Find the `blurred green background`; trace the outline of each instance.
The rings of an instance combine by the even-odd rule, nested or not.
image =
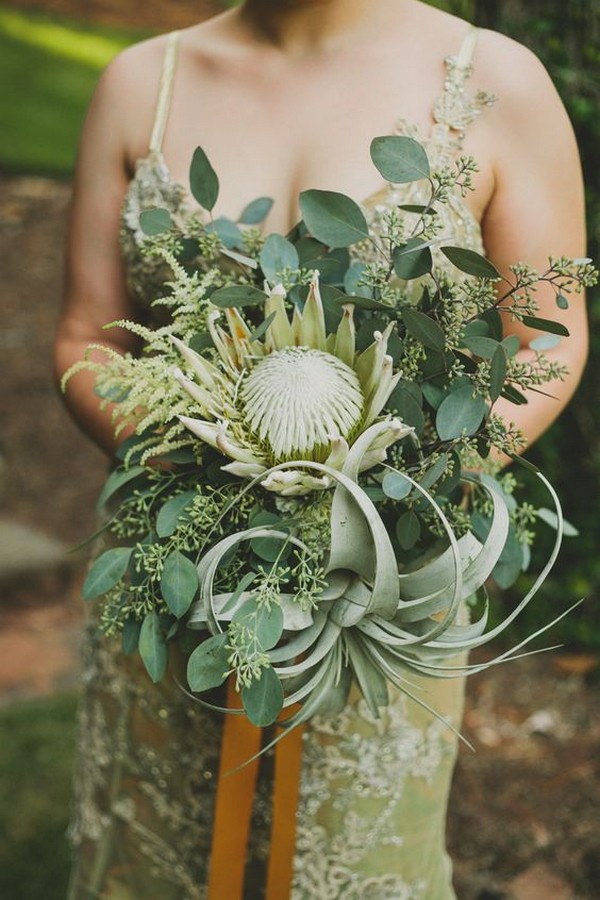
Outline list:
[[[82,118],[99,73],[112,56],[122,48],[152,32],[195,20],[200,3],[156,4],[154,19],[143,6],[129,19],[123,4],[98,4],[98,15],[93,15],[95,3],[35,2],[0,6],[0,82],[5,86],[0,96],[0,171],[49,175],[69,179]],[[58,697],[0,711],[0,730],[12,738],[0,744],[0,896],[9,900],[58,900],[64,896],[69,851],[60,836],[66,827],[74,738],[74,697]],[[600,635],[595,612],[600,583],[598,507],[600,491],[600,295],[597,289],[590,298],[592,358],[580,389],[568,410],[529,454],[554,483],[564,503],[566,515],[580,531],[579,539],[566,541],[557,567],[546,583],[540,600],[520,622],[518,634],[539,626],[582,596],[587,602],[553,632],[552,642],[563,642],[572,650],[599,652]],[[600,261],[600,168],[596,163],[600,137],[600,3],[596,0],[529,0],[525,3],[514,0],[442,0],[434,3],[484,26],[499,29],[531,47],[547,65],[572,118],[581,150],[587,188],[591,256]],[[539,570],[551,537],[549,532],[537,543],[531,571]],[[534,482],[527,489],[543,506],[547,502]],[[517,593],[522,593],[529,579],[524,577]],[[516,594],[503,601],[512,603]]]

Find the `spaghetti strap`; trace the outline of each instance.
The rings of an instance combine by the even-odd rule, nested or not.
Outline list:
[[[445,135],[448,141],[453,131],[460,148],[466,127],[477,118],[485,107],[493,104],[497,99],[494,95],[484,91],[477,91],[473,97],[466,92],[466,84],[473,71],[473,59],[479,31],[476,27],[470,26],[456,55],[449,56],[444,60],[446,71],[443,92],[433,106],[433,116],[437,126],[439,141]]]
[[[173,90],[174,75],[176,69],[180,35],[180,31],[173,31],[168,36],[164,56],[154,122],[149,146],[150,152],[161,152],[167,122],[169,114]]]
[[[478,28],[474,26],[470,26],[462,43],[458,54],[456,58],[456,65],[462,69],[467,69],[472,67],[473,58],[479,32]]]

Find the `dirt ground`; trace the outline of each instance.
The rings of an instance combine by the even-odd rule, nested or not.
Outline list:
[[[450,806],[449,845],[455,864],[458,900],[598,900],[600,896],[600,682],[596,659],[556,653],[514,663],[470,680],[464,732],[477,751],[461,750]],[[28,525],[71,546],[93,531],[95,498],[104,475],[105,461],[66,416],[52,382],[51,343],[59,307],[63,244],[69,185],[44,179],[0,176],[0,275],[3,291],[0,348],[3,384],[0,396],[0,516]],[[77,636],[83,608],[76,594],[85,558],[81,555],[65,568],[0,586],[0,694],[16,698],[63,687],[77,679]],[[84,4],[72,0],[22,1],[11,5],[72,14],[75,18],[166,30],[198,20],[198,10],[210,7],[190,0],[128,0],[89,0]]]

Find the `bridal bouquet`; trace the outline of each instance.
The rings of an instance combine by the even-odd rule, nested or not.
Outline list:
[[[498,398],[525,404],[524,390],[536,390],[565,372],[543,352],[568,335],[564,325],[536,316],[535,288],[541,281],[553,287],[558,308],[568,307],[567,295],[595,281],[589,260],[552,259],[544,273],[516,264],[507,281],[483,255],[449,244],[444,236],[444,204],[470,188],[473,160],[463,157],[452,167],[432,172],[425,149],[411,137],[391,136],[373,140],[371,158],[384,179],[395,185],[420,183],[425,201],[382,209],[369,219],[360,205],[341,193],[312,190],[300,194],[301,223],[287,236],[260,233],[272,201],[262,197],[247,206],[237,222],[211,216],[220,189],[217,177],[201,148],[195,152],[190,174],[191,190],[200,207],[181,222],[159,207],[141,214],[147,252],[171,268],[172,281],[153,305],[163,324],[153,330],[135,322],[113,322],[138,334],[143,347],[136,357],[106,351],[106,362],[84,359],[66,377],[83,366],[96,374],[97,393],[112,410],[117,432],[132,427],[98,501],[115,541],[92,565],[83,588],[86,599],[100,598],[100,626],[107,635],[120,635],[124,653],[138,652],[154,682],[164,677],[171,643],[187,655],[187,689],[202,702],[213,705],[212,691],[234,675],[245,713],[255,725],[268,725],[293,706],[286,727],[342,709],[354,680],[374,715],[387,703],[390,682],[425,706],[411,690],[410,671],[447,678],[478,669],[456,655],[497,637],[530,601],[555,560],[564,527],[558,499],[544,478],[554,509],[537,509],[518,499],[518,481],[493,461],[498,454],[518,455],[522,435],[494,412]],[[554,552],[530,591],[502,623],[488,629],[487,580],[507,588],[528,564],[535,523],[541,520],[557,529]],[[528,362],[517,355],[519,339],[504,336],[503,322],[513,319],[545,335],[534,337]],[[531,638],[492,661],[515,655]]]

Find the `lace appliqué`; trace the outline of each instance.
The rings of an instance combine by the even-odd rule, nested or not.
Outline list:
[[[396,697],[378,720],[373,717],[363,699],[355,699],[334,719],[316,718],[305,736],[303,772],[298,813],[297,847],[292,900],[338,900],[361,900],[367,896],[376,900],[426,900],[431,884],[444,881],[445,889],[438,899],[453,897],[448,881],[444,845],[445,798],[456,747],[444,724],[410,707],[406,697],[396,691]],[[462,686],[454,685],[453,707],[449,712],[454,720],[459,721]],[[424,877],[425,867],[419,857],[419,846],[427,848],[428,876]]]
[[[172,276],[171,270],[160,258],[144,255],[140,249],[145,237],[140,227],[140,216],[143,211],[156,207],[163,207],[169,210],[175,223],[182,225],[189,211],[185,187],[172,180],[169,170],[160,151],[151,151],[148,156],[137,161],[135,173],[124,198],[120,227],[120,245],[124,263],[127,287],[131,297],[142,309],[146,309],[150,299],[160,296],[164,293],[164,285]]]

